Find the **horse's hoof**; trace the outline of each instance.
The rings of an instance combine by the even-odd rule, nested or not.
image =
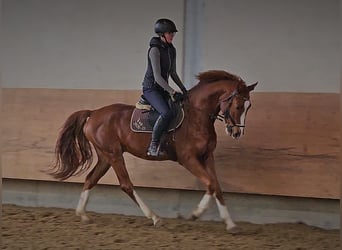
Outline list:
[[[87,216],[83,216],[85,215],[81,216],[81,222],[85,224],[89,224],[92,223],[92,219]]]
[[[227,226],[227,232],[232,235],[237,235],[242,233],[242,229],[240,227],[236,226],[229,228]]]
[[[189,217],[189,221],[190,220],[194,221],[198,219],[199,217],[193,214]]]
[[[154,227],[158,227],[162,226],[163,222],[161,218],[157,218],[152,222],[154,223]]]

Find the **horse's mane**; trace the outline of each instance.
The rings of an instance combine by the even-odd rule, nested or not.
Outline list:
[[[209,83],[221,80],[229,80],[234,81],[243,82],[243,81],[240,77],[222,70],[210,70],[208,71],[207,71],[200,73],[196,76],[199,81],[200,85],[202,83]]]

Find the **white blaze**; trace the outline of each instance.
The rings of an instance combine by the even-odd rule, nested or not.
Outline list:
[[[240,125],[245,126],[245,121],[247,113],[247,111],[250,105],[250,101],[248,100],[246,100],[244,104],[244,111],[241,116],[240,119],[241,122]],[[241,127],[241,134],[244,134],[244,127]]]

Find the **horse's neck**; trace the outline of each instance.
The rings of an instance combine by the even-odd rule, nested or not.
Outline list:
[[[201,86],[199,86],[191,91],[189,100],[191,108],[195,110],[200,110],[203,114],[210,115],[212,114],[216,116],[219,111],[220,100],[222,99],[222,96],[228,95],[236,89],[236,85],[233,84],[229,85],[223,83],[223,82],[219,83],[215,84],[216,83],[211,83]]]

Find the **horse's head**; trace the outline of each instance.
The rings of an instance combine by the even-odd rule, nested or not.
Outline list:
[[[245,84],[241,84],[232,92],[231,92],[229,96],[220,101],[220,109],[223,114],[226,126],[226,130],[227,134],[231,135],[234,139],[238,139],[244,132],[246,117],[248,111],[251,106],[250,97],[249,93],[254,89],[258,82],[257,83],[247,86]]]

